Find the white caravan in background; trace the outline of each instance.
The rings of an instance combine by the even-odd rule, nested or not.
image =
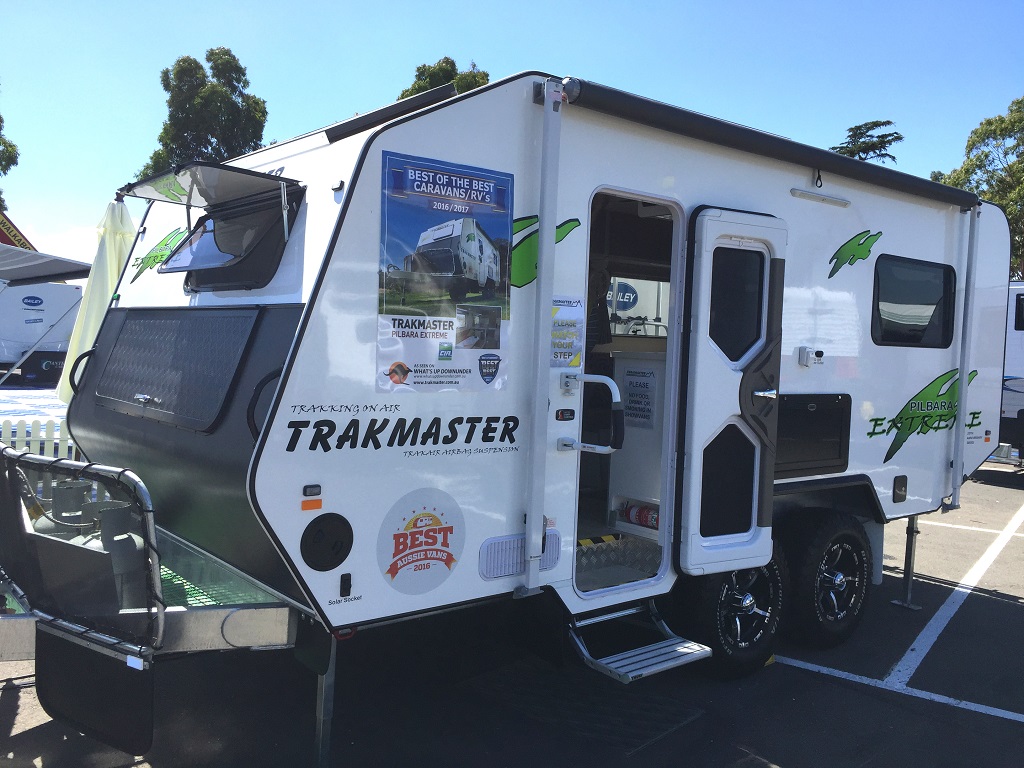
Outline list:
[[[1019,450],[1024,449],[1024,282],[1013,281],[1009,283],[1006,325],[1006,336],[1001,411],[1000,440],[1010,444]]]
[[[0,386],[53,387],[58,382],[64,363],[82,294],[81,286],[57,283],[11,286],[0,280]]]

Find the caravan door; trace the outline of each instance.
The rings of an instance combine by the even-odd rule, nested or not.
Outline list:
[[[677,499],[679,543],[678,564],[682,571],[695,575],[757,566],[768,562],[772,553],[771,520],[781,343],[781,310],[787,230],[785,221],[769,216],[703,207],[693,214],[688,242],[694,272],[689,321],[689,355],[686,392],[680,433],[684,435],[682,468],[677,477]]]

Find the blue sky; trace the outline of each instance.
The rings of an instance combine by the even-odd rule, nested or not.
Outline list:
[[[251,92],[267,100],[269,116],[263,140],[284,140],[389,103],[413,81],[415,67],[451,55],[462,69],[474,61],[495,79],[528,69],[575,76],[825,148],[842,142],[849,126],[875,119],[890,119],[907,140],[893,148],[899,170],[922,176],[959,166],[968,134],[985,117],[1005,113],[1011,100],[1024,96],[1024,58],[1017,44],[1024,21],[1024,2],[1007,0],[970,4],[948,0],[709,2],[521,0],[501,3],[431,0],[269,2],[264,0],[161,3],[1,0],[4,40],[0,48],[0,114],[5,119],[4,135],[20,148],[20,164],[0,181],[12,220],[39,250],[89,261],[96,246],[95,228],[113,195],[148,159],[167,113],[158,74],[184,54],[202,60],[208,47],[228,46],[248,70]],[[131,208],[136,224],[143,209]]]

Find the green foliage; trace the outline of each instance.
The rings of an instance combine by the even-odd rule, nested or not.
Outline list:
[[[1006,114],[985,119],[969,135],[966,146],[964,163],[958,168],[946,173],[936,171],[931,174],[932,180],[971,191],[1003,208],[1009,222],[1011,238],[1011,278],[1019,280],[1024,276],[1024,97],[1012,101]]]
[[[887,151],[891,145],[903,141],[904,137],[898,132],[876,133],[879,129],[892,126],[894,122],[887,120],[876,120],[857,125],[848,129],[848,135],[846,141],[839,145],[831,147],[830,150],[859,160],[878,160],[883,163],[887,160],[891,160],[895,164],[897,159]]]
[[[462,93],[489,83],[489,74],[485,71],[479,70],[475,62],[471,62],[470,68],[460,72],[454,60],[449,57],[444,57],[433,65],[424,64],[417,67],[414,81],[412,85],[401,92],[398,98],[402,99],[450,83],[454,83],[457,93]]]
[[[4,176],[17,164],[19,155],[17,146],[6,138],[3,134],[3,129],[4,123],[2,115],[0,115],[0,176]],[[3,197],[2,190],[0,190],[0,212],[6,212],[7,206]]]
[[[189,56],[179,57],[172,68],[162,70],[160,77],[162,89],[167,93],[168,116],[158,138],[159,146],[138,174],[138,179],[164,171],[178,164],[197,160],[222,161],[260,148],[267,117],[266,101],[246,92],[249,85],[245,69],[227,47],[216,47],[205,52],[210,74],[200,62]]]

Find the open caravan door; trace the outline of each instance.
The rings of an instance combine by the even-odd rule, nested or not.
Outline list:
[[[676,488],[680,513],[678,568],[692,575],[759,566],[768,562],[772,553],[771,520],[778,409],[777,403],[781,353],[782,299],[787,228],[785,222],[774,217],[714,208],[698,208],[690,221],[690,255],[694,269],[690,321],[690,345],[685,414],[685,463]]]

